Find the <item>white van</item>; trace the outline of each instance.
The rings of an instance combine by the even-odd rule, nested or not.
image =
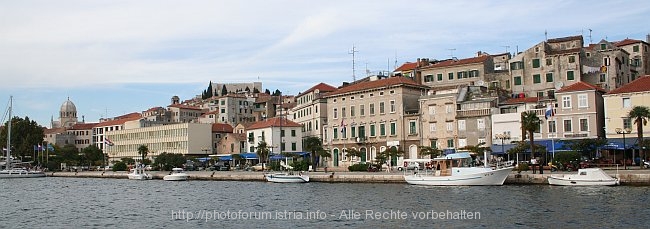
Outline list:
[[[397,168],[399,171],[408,170],[420,170],[425,168],[425,164],[430,162],[433,160],[431,159],[405,159],[404,158],[403,163],[399,164]]]

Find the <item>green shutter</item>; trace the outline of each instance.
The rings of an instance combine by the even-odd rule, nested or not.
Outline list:
[[[454,79],[454,75],[453,72],[448,73],[448,76],[449,80],[453,80]]]
[[[553,74],[551,73],[547,73],[546,76],[546,82],[553,82]]]
[[[532,65],[533,63],[533,68],[539,68],[540,66],[540,59],[533,59]]]
[[[541,83],[541,78],[540,74],[534,74],[533,77],[533,83],[535,83],[536,84]]]
[[[514,77],[514,85],[522,85],[521,78],[521,76],[518,76]]]
[[[567,80],[574,80],[574,72],[572,71],[567,71]]]

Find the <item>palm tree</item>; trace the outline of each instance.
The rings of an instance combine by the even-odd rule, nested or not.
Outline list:
[[[438,149],[434,147],[426,146],[419,146],[420,150],[419,152],[420,156],[430,156],[431,160],[432,159],[440,155],[441,155],[442,150]]]
[[[522,140],[525,140],[526,136],[525,133],[527,133],[530,138],[531,157],[535,157],[534,137],[534,133],[539,129],[541,121],[537,115],[535,111],[521,112],[521,127],[524,134],[522,137]],[[544,173],[541,168],[541,164],[544,160],[544,154],[539,154],[542,156],[542,160],[540,162],[540,174]]]
[[[492,151],[490,147],[486,147],[483,145],[487,144],[485,142],[481,142],[475,146],[473,145],[468,145],[460,149],[471,151],[470,152],[474,153],[480,157],[484,155],[485,152],[487,152],[491,153]],[[484,162],[486,166],[487,164],[487,158],[484,158]]]
[[[363,153],[360,151],[356,149],[352,148],[353,149],[349,149],[346,151],[346,155],[350,158],[351,163],[352,162],[354,157],[359,158],[361,157]]]
[[[142,161],[140,162],[144,163],[144,160],[147,155],[149,151],[148,147],[145,145],[140,145],[137,150],[138,150],[138,154],[141,155]]]
[[[311,136],[304,139],[304,149],[309,152],[310,152],[311,161],[312,165],[317,165],[316,164],[316,157],[317,153],[320,157],[321,151],[323,151],[322,142],[320,138]],[[316,171],[316,167],[314,166],[312,170]]]
[[[257,146],[256,148],[256,152],[258,155],[260,159],[260,163],[262,163],[262,169],[263,171],[264,169],[264,165],[263,163],[265,163],[269,153],[269,149],[267,143],[264,141],[260,141]]]
[[[629,111],[628,116],[630,119],[634,119],[634,122],[637,126],[637,141],[639,146],[639,150],[640,154],[639,155],[642,160],[645,159],[645,153],[643,152],[643,148],[641,147],[643,140],[643,126],[648,124],[647,123],[649,118],[650,120],[650,110],[648,107],[642,106],[635,106]],[[642,168],[643,167],[643,163],[641,163]]]

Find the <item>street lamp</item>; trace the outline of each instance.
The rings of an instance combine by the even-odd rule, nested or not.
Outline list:
[[[495,136],[496,138],[501,140],[502,144],[501,143],[502,152],[505,153],[504,146],[504,140],[508,140],[510,139],[510,135],[506,133],[501,133],[503,134],[496,134]],[[510,161],[510,157],[508,153],[508,161]]]
[[[204,148],[201,150],[205,152],[204,165],[204,167],[207,171],[207,169],[209,158],[208,152],[212,150],[208,148]]]
[[[626,148],[626,141],[625,134],[629,134],[631,133],[631,129],[629,128],[620,129],[622,128],[616,128],[615,130],[617,134],[622,134],[623,136],[623,163],[626,170],[627,168],[627,164],[625,160],[626,160],[625,156]]]

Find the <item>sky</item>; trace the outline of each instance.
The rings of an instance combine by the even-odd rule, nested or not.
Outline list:
[[[184,100],[201,94],[210,82],[223,83],[262,82],[264,89],[279,89],[285,94],[297,94],[320,82],[336,86],[353,79],[353,46],[355,67],[354,75],[358,79],[380,71],[391,71],[405,62],[414,62],[418,58],[447,59],[453,56],[460,59],[474,57],[479,50],[492,54],[522,51],[549,38],[583,35],[586,44],[602,40],[615,41],[627,38],[645,40],[650,30],[650,5],[645,0],[617,1],[581,1],[559,0],[537,1],[474,1],[464,0],[446,1],[402,0],[398,1],[276,0],[251,0],[177,1],[159,0],[119,1],[115,0],[73,1],[0,0],[0,110],[5,110],[12,94],[14,116],[27,117],[49,128],[51,118],[57,119],[60,107],[68,98],[76,105],[79,119],[96,123],[101,117],[113,117],[158,106],[168,106],[174,94]]]

